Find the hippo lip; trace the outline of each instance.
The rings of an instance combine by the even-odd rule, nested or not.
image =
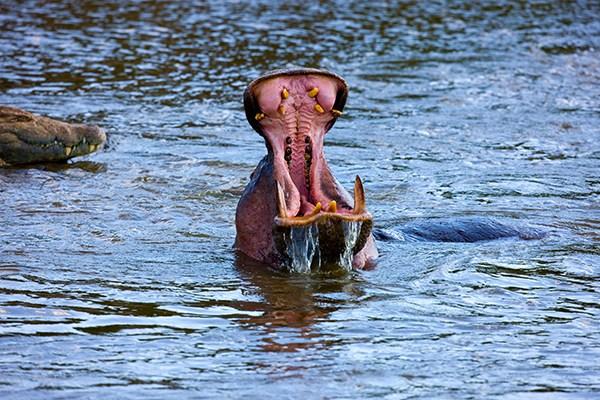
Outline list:
[[[356,177],[354,188],[354,202],[333,176],[324,157],[323,148],[323,138],[341,115],[347,98],[348,87],[345,81],[337,75],[327,71],[304,68],[276,71],[265,75],[250,83],[244,94],[244,103],[247,119],[252,126],[265,140],[269,154],[274,166],[276,213],[274,224],[280,227],[299,227],[327,221],[371,221],[373,216],[366,210],[364,190],[360,177]]]

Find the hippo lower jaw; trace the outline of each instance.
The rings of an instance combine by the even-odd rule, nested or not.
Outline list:
[[[40,116],[12,107],[0,106],[0,165],[5,164],[14,165],[41,162],[63,161],[68,159],[97,151],[106,142],[106,133],[98,127],[79,124],[71,124]]]
[[[355,180],[354,191],[355,204],[352,210],[343,209],[338,212],[336,199],[329,201],[326,211],[319,201],[307,214],[288,217],[284,191],[278,182],[276,200],[278,214],[274,219],[273,237],[283,265],[296,272],[307,272],[311,270],[335,270],[340,268],[348,270],[353,266],[359,268],[364,266],[361,258],[356,256],[363,249],[369,240],[372,228],[372,216],[366,209],[364,190],[360,179],[357,175]]]
[[[354,200],[336,180],[328,166],[323,153],[323,137],[341,114],[347,97],[347,85],[339,76],[325,71],[310,69],[276,71],[257,79],[247,87],[244,97],[246,114],[250,123],[265,140],[268,154],[255,171],[240,201],[236,215],[237,238],[235,247],[254,258],[272,264],[283,265],[293,270],[322,269],[328,266],[348,268],[364,266],[368,259],[374,259],[377,254],[371,237],[372,215],[366,210],[364,190],[360,177],[355,179]]]
[[[330,200],[327,204],[326,210],[319,201],[314,205],[303,198],[304,205],[305,209],[310,210],[306,214],[291,216],[287,215],[288,209],[286,203],[285,194],[280,183],[277,181],[277,193],[276,198],[278,215],[275,218],[275,224],[280,227],[298,227],[308,225],[324,219],[345,221],[350,222],[363,222],[372,220],[371,214],[366,210],[366,206],[364,190],[362,182],[359,176],[356,176],[354,188],[354,207],[350,210],[346,209],[342,209],[338,211],[337,206],[338,201],[343,202],[342,196],[338,196],[338,200]]]

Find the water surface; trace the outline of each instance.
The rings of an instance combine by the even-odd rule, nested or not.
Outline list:
[[[66,164],[0,170],[0,395],[3,399],[96,398],[387,398],[391,399],[470,398],[596,398],[600,397],[600,7],[595,3],[509,1],[476,6],[470,2],[354,2],[265,2],[212,4],[158,1],[53,2],[28,1],[0,4],[0,102],[67,120],[99,124],[109,132],[109,144],[103,152]],[[337,178],[350,189],[357,173],[364,179],[368,204],[378,227],[392,231],[410,221],[443,217],[485,216],[538,225],[550,233],[539,241],[503,240],[470,244],[379,242],[380,259],[377,269],[336,277],[276,274],[233,254],[235,206],[251,171],[265,152],[264,144],[246,123],[241,104],[241,92],[250,81],[269,69],[295,66],[322,67],[343,75],[352,87],[346,111],[326,139],[326,153]]]

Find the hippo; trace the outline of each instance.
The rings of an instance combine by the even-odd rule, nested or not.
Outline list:
[[[356,177],[352,197],[334,177],[324,156],[323,145],[324,137],[342,114],[348,94],[348,85],[340,76],[328,71],[309,68],[272,71],[252,81],[245,90],[243,100],[246,117],[252,127],[265,141],[267,153],[254,170],[237,206],[235,249],[244,256],[264,264],[297,272],[361,269],[373,267],[378,254],[374,238],[380,241],[400,240],[407,241],[456,242],[473,242],[515,237],[528,240],[542,238],[546,233],[536,228],[485,217],[440,218],[413,221],[393,231],[373,228],[373,218],[366,208],[364,187],[360,177]]]
[[[72,124],[33,114],[17,108],[6,106],[0,106],[0,166],[4,166],[48,162],[64,161],[71,158],[95,152],[106,142],[106,134],[100,127],[81,124]]]
[[[333,175],[324,156],[323,145],[324,137],[342,114],[348,94],[348,85],[339,75],[323,70],[303,68],[271,72],[251,82],[244,93],[244,108],[249,123],[265,140],[267,154],[254,170],[238,204],[236,212],[236,232],[235,249],[256,260],[272,266],[280,266],[297,271],[320,269],[325,270],[332,266],[341,266],[346,269],[367,267],[379,256],[372,234],[373,218],[366,208],[364,186],[359,176],[355,177],[353,197],[349,194]]]

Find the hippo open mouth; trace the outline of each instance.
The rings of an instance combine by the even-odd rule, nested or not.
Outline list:
[[[348,93],[347,83],[336,74],[316,69],[297,69],[271,72],[250,83],[243,96],[246,115],[251,125],[265,140],[268,153],[251,176],[251,181],[240,201],[236,215],[237,236],[236,247],[253,258],[273,264],[285,265],[294,269],[319,268],[330,265],[362,267],[367,260],[377,255],[371,236],[372,217],[366,208],[363,184],[357,175],[354,185],[354,200],[333,176],[324,156],[323,149],[324,136],[342,113]],[[268,230],[259,225],[268,224]]]

